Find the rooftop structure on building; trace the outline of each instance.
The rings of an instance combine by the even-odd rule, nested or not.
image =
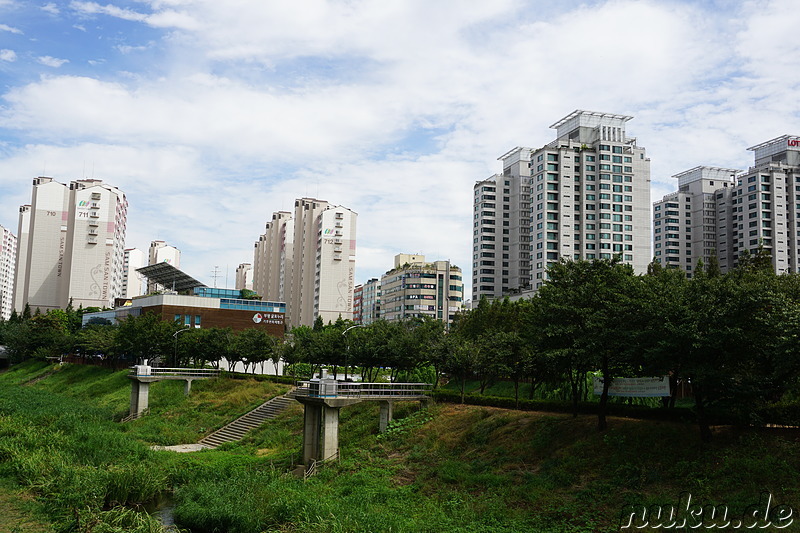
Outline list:
[[[115,323],[129,316],[137,316],[147,313],[156,313],[163,321],[175,321],[185,327],[193,328],[228,327],[234,330],[257,328],[265,329],[270,335],[282,337],[284,333],[286,303],[249,299],[244,297],[242,290],[234,289],[210,288],[168,263],[160,263],[138,269],[150,281],[162,286],[175,286],[177,290],[137,297],[130,300],[128,304],[111,310],[84,314],[82,324],[103,323]]]
[[[181,253],[179,249],[169,244],[162,240],[153,240],[150,245],[148,255],[148,265],[153,265],[161,263],[167,263],[179,269]],[[147,287],[147,293],[151,293],[164,290],[170,288],[155,284],[151,281]]]

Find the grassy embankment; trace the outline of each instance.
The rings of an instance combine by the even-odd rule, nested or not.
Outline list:
[[[218,450],[183,455],[148,450],[146,445],[196,441],[199,435],[248,408],[250,392],[277,386],[250,380],[195,382],[191,398],[183,399],[181,383],[160,383],[151,390],[152,414],[144,419],[122,425],[111,420],[125,411],[130,387],[125,376],[95,369],[66,368],[30,387],[11,386],[42,370],[32,365],[0,376],[0,474],[7,490],[38,497],[37,510],[28,502],[17,508],[24,516],[53,519],[63,526],[88,531],[88,520],[113,520],[113,504],[144,501],[166,490],[175,490],[176,519],[194,532],[325,531],[618,531],[620,511],[627,504],[677,503],[681,493],[689,490],[696,502],[728,505],[735,514],[758,502],[761,491],[769,491],[779,503],[800,504],[800,440],[797,434],[718,429],[712,445],[701,445],[691,425],[611,418],[608,432],[596,433],[595,418],[453,405],[434,405],[428,413],[418,413],[416,404],[403,404],[396,410],[398,424],[386,437],[377,437],[377,405],[368,403],[342,410],[340,433],[343,459],[305,483],[285,474],[300,451],[302,410],[297,406],[241,441]]]

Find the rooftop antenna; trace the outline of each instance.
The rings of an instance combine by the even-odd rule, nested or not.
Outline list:
[[[217,278],[221,277],[220,273],[219,266],[214,266],[213,270],[212,271],[212,277],[214,281],[214,288],[217,288]]]
[[[230,265],[226,264],[225,277],[226,282],[225,287],[226,289],[230,287],[228,279],[229,273],[229,266]]]

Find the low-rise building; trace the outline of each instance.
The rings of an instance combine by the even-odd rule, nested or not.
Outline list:
[[[445,260],[426,263],[424,255],[412,254],[398,254],[395,258],[394,267],[381,277],[381,303],[380,318],[389,321],[393,321],[413,317],[431,317],[448,323],[452,322],[457,311],[461,310],[463,299],[463,282],[461,269]]]

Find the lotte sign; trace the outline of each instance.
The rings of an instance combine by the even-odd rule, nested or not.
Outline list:
[[[791,147],[796,147],[800,146],[800,139],[789,139],[787,142],[788,146]]]

